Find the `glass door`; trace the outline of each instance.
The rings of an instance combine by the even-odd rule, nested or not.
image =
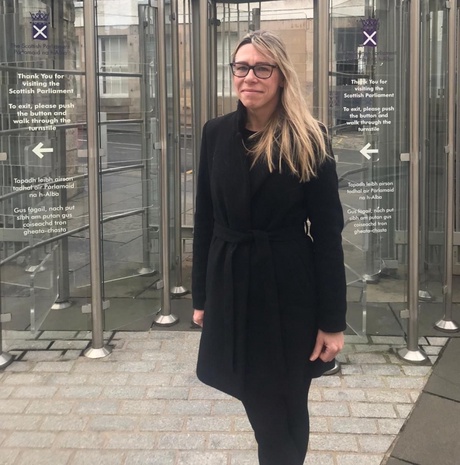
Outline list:
[[[330,131],[336,156],[346,225],[344,233],[344,243],[350,304],[349,325],[354,332],[359,334],[370,330],[378,333],[384,328],[397,334],[402,333],[401,325],[396,315],[405,306],[407,282],[407,245],[408,163],[401,160],[401,154],[408,151],[408,83],[405,78],[408,70],[408,18],[407,3],[398,1],[352,1],[337,0],[331,2],[330,19],[330,37],[317,38],[330,44]],[[215,27],[217,68],[217,113],[221,114],[235,108],[235,98],[232,92],[230,74],[226,66],[236,41],[248,31],[260,28],[271,30],[281,36],[293,58],[309,104],[313,109],[314,69],[313,57],[315,10],[313,1],[292,1],[287,9],[284,2],[266,1],[234,3],[217,2]]]
[[[100,220],[103,279],[90,275],[91,258],[89,242],[87,111],[86,101],[84,23],[83,2],[70,0],[30,1],[4,0],[0,2],[0,239],[1,307],[5,329],[91,330],[91,286],[103,286],[105,329],[148,329],[159,307],[159,226],[158,110],[157,11],[152,2],[136,1],[124,2],[101,0],[94,2],[97,14],[95,63],[98,76],[98,97],[94,103],[98,111],[98,141],[100,160],[100,192],[96,193],[102,212]]]
[[[350,323],[358,330],[377,333],[384,329],[398,335],[401,329],[395,315],[406,303],[407,273],[408,172],[408,162],[401,159],[401,154],[408,152],[408,80],[408,19],[407,2],[370,0],[359,2],[332,1],[330,96],[332,123],[331,132],[334,150],[337,157],[345,219],[344,244],[349,285]]]
[[[411,2],[394,0],[330,0],[330,36],[316,39],[330,44],[329,97],[330,132],[336,157],[346,226],[343,234],[349,293],[349,325],[355,333],[389,334],[402,335],[407,331],[408,307],[421,313],[422,325],[433,325],[439,316],[444,298],[446,243],[446,156],[448,112],[447,86],[448,59],[448,3],[438,0],[420,1],[420,37],[416,44],[410,44]],[[280,35],[285,42],[294,61],[309,103],[313,104],[313,71],[318,63],[313,63],[314,26],[317,1],[290,1],[288,9],[283,1],[212,2],[210,26],[209,67],[215,74],[211,73],[211,92],[216,103],[210,106],[217,116],[234,110],[236,101],[227,64],[236,42],[247,32],[261,28],[270,30]],[[409,78],[411,51],[420,44],[420,74],[413,79],[420,79],[420,93],[417,99],[420,110],[417,114],[421,124],[411,124],[409,107],[413,86]],[[418,127],[420,152],[417,182],[421,186],[415,203],[415,183],[410,182],[412,161],[410,134]],[[454,274],[458,274],[459,214],[455,208]],[[417,211],[420,218],[419,241],[414,241],[409,226],[412,211]],[[414,248],[417,252],[419,267],[414,275],[418,283],[408,279]],[[459,203],[458,162],[456,167],[455,206]],[[408,291],[409,284],[412,290],[418,286],[418,303]],[[454,280],[454,301],[459,299]]]
[[[422,46],[421,131],[421,139],[425,142],[421,148],[421,234],[422,244],[420,270],[421,281],[420,298],[426,302],[442,303],[443,293],[445,249],[446,215],[445,207],[447,194],[446,189],[447,183],[446,156],[448,117],[447,87],[448,65],[448,12],[443,1],[439,0],[423,1],[422,17],[426,19],[422,24]],[[432,306],[424,304],[423,309],[427,310]]]
[[[103,272],[106,329],[149,329],[160,306],[160,293],[156,286],[160,278],[160,245],[159,236],[160,226],[159,203],[159,135],[158,74],[166,71],[158,69],[158,21],[157,8],[146,2],[112,2],[97,0],[97,68],[99,72],[99,96],[98,100],[101,161],[101,185]]]
[[[331,109],[333,121],[332,133],[335,151],[338,156],[347,226],[344,233],[348,271],[356,277],[357,286],[364,282],[367,304],[367,330],[373,333],[383,330],[395,334],[405,331],[407,314],[408,224],[408,210],[413,194],[409,181],[409,123],[408,116],[410,83],[409,78],[409,2],[366,0],[359,5],[355,2],[334,1],[332,9],[332,30]],[[422,1],[421,5],[420,44],[420,156],[419,160],[420,204],[411,206],[418,209],[420,217],[419,284],[421,326],[433,325],[442,310],[444,273],[446,214],[446,157],[448,112],[447,105],[447,80],[448,12],[444,1]],[[363,290],[357,290],[356,294],[350,293],[351,309],[362,300]]]
[[[86,279],[80,271],[88,260],[89,252],[87,241],[81,239],[81,234],[88,226],[87,180],[84,163],[80,157],[80,136],[86,123],[83,101],[82,66],[75,15],[74,2],[69,0],[49,2],[37,1],[22,2],[5,0],[0,3],[0,148],[0,255],[2,312],[5,316],[5,329],[30,330],[35,331],[45,326],[50,329],[62,329],[86,326],[87,318],[80,311],[88,302],[88,297],[77,292],[80,283]]]

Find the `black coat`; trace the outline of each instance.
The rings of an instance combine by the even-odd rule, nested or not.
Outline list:
[[[273,383],[281,387],[286,382],[294,382],[297,376],[319,376],[332,365],[318,361],[312,363],[308,361],[314,345],[318,328],[328,332],[338,332],[346,329],[346,288],[341,233],[343,226],[343,212],[339,198],[337,177],[333,157],[321,165],[316,178],[303,183],[286,169],[270,173],[265,163],[259,162],[251,168],[242,137],[246,114],[241,103],[237,111],[207,122],[204,127],[198,177],[193,250],[192,292],[194,309],[205,309],[204,321],[196,374],[205,383],[241,399],[248,373],[260,373],[261,382]],[[310,224],[309,234],[306,233],[307,219]]]

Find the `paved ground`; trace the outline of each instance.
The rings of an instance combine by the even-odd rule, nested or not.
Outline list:
[[[254,439],[240,403],[203,385],[195,378],[194,371],[199,333],[157,330],[148,332],[107,332],[106,337],[113,349],[112,354],[104,359],[92,360],[81,356],[81,351],[88,345],[88,333],[41,332],[34,336],[27,332],[4,331],[4,349],[18,357],[16,361],[0,373],[0,465],[95,465],[252,465],[257,463]],[[401,361],[393,351],[405,344],[401,337],[347,336],[347,346],[341,357],[342,373],[316,380],[311,390],[310,405],[312,430],[308,465],[380,465],[424,388],[432,366],[411,366]],[[429,337],[420,339],[433,364],[448,339],[441,337]]]
[[[460,415],[460,339],[452,338],[443,351],[408,420],[390,452],[386,465],[458,465],[460,461],[460,445],[458,428]]]

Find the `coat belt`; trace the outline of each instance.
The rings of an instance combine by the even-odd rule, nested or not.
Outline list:
[[[285,361],[281,325],[281,318],[274,263],[272,255],[271,243],[287,241],[298,239],[305,240],[305,230],[301,227],[280,229],[271,231],[253,230],[243,232],[232,229],[219,224],[214,224],[214,236],[230,244],[225,257],[224,268],[225,281],[224,286],[224,322],[226,326],[225,330],[224,353],[225,362],[232,372],[237,371],[237,363],[245,349],[236,346],[235,318],[246,318],[246,314],[237,313],[234,303],[235,292],[233,262],[234,255],[240,244],[253,243],[257,269],[264,285],[263,292],[265,296],[265,319],[261,323],[261,331],[267,332],[270,340],[271,354],[274,368],[279,370],[280,374],[284,374],[286,365]],[[245,344],[245,334],[239,334],[240,344]],[[238,327],[243,327],[240,323]]]

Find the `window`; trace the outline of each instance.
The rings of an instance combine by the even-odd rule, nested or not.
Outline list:
[[[127,36],[100,36],[99,40],[100,73],[113,73],[128,72],[128,66]],[[128,96],[128,78],[119,76],[109,76],[105,75],[100,77],[101,92],[103,96]]]
[[[231,60],[231,54],[236,46],[237,45],[238,37],[237,33],[229,32],[225,34],[218,34],[217,39],[217,89],[218,95],[227,97],[231,95],[232,83],[232,79],[229,64]]]

